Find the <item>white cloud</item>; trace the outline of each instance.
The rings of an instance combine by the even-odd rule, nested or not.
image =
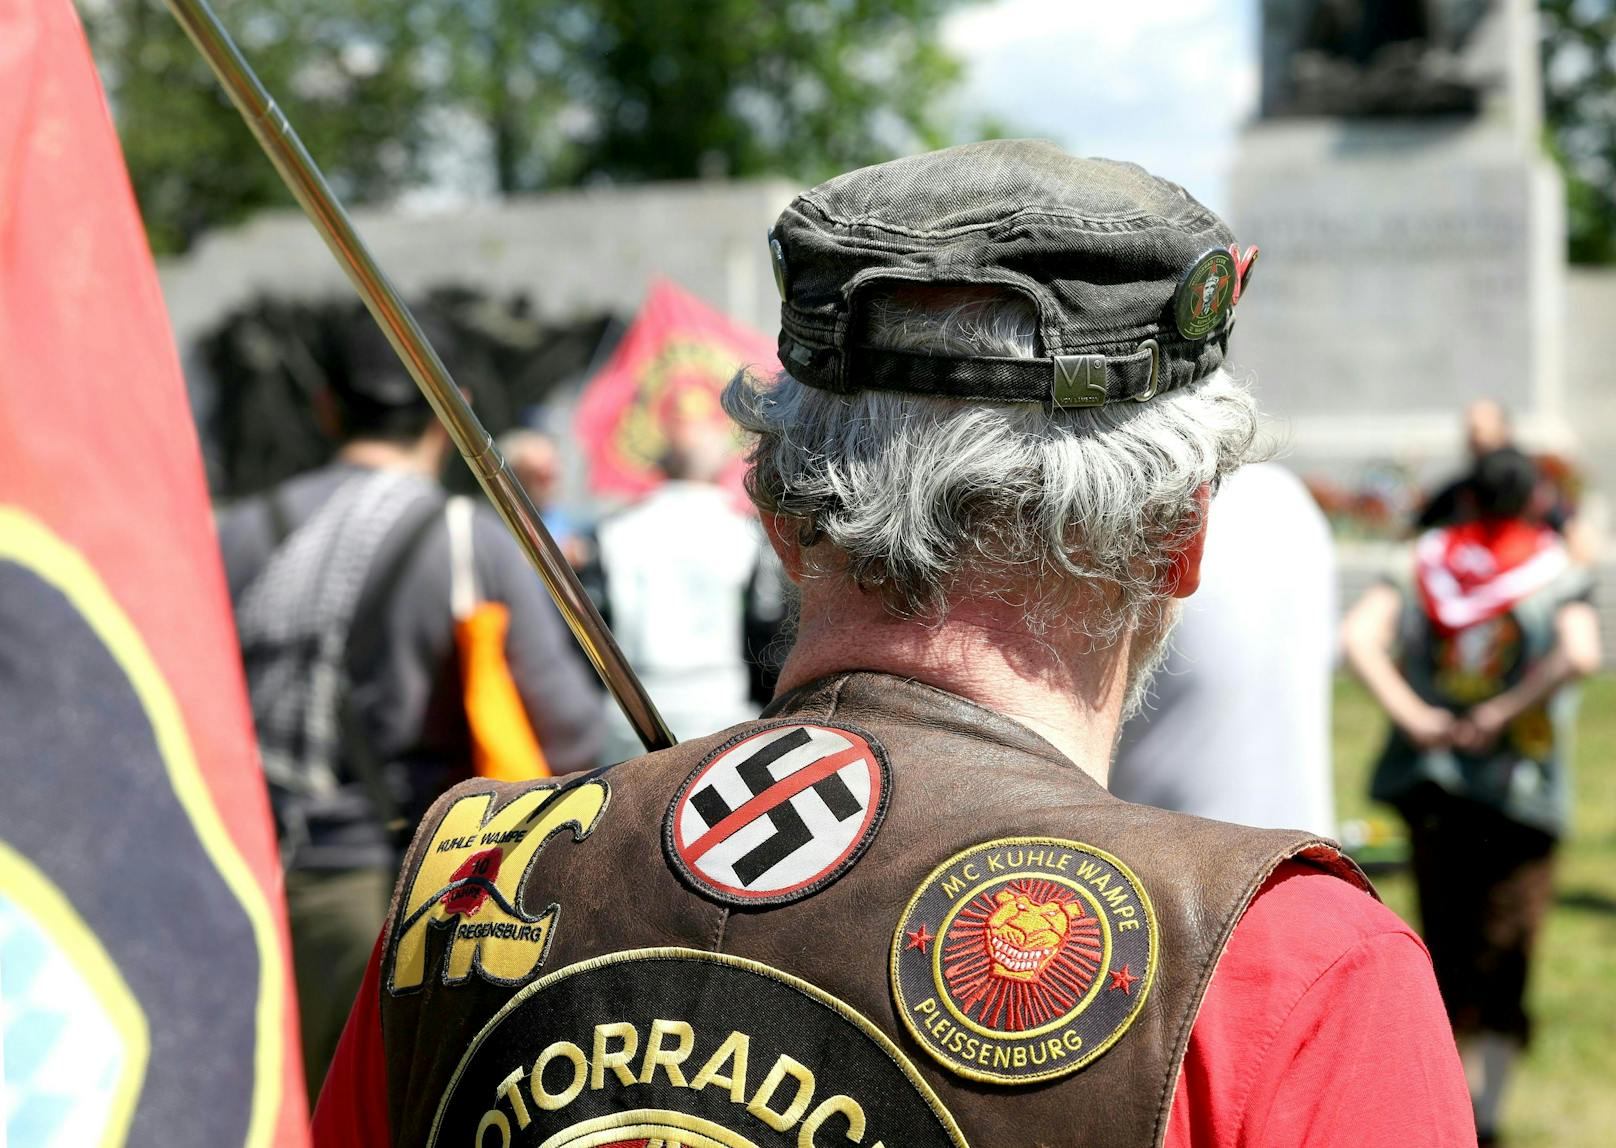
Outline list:
[[[1258,85],[1255,0],[1147,0],[1133,4],[1106,0],[994,0],[958,11],[944,24],[945,43],[967,62],[968,73],[961,111],[967,122],[991,114],[1023,134],[1048,137],[1075,152],[1132,160],[1185,186],[1215,209],[1224,207],[1224,185],[1234,154],[1236,132],[1254,110]]]

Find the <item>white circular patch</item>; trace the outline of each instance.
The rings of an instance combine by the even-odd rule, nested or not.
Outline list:
[[[788,722],[754,728],[711,752],[684,783],[667,812],[663,839],[670,864],[705,896],[728,904],[749,906],[790,903],[815,893],[853,865],[879,829],[891,787],[887,763],[879,744],[868,734],[841,726]]]

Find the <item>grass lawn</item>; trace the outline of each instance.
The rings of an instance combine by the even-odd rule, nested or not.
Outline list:
[[[1584,687],[1575,758],[1575,811],[1572,832],[1559,854],[1555,902],[1538,944],[1528,1004],[1538,1026],[1533,1044],[1514,1079],[1506,1103],[1503,1134],[1511,1148],[1605,1148],[1616,1143],[1616,675],[1606,673]],[[1368,773],[1384,731],[1384,720],[1362,687],[1344,676],[1335,689],[1334,753],[1339,818],[1372,818],[1404,832],[1395,812],[1367,801]],[[1418,922],[1411,879],[1405,872],[1376,877],[1385,902],[1411,922]]]

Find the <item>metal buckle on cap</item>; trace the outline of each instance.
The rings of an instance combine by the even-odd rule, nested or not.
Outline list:
[[[1107,360],[1105,355],[1058,355],[1053,357],[1053,377],[1050,402],[1058,408],[1077,408],[1103,405],[1109,396],[1107,384]]]
[[[1134,401],[1142,403],[1151,400],[1158,392],[1160,371],[1161,355],[1159,344],[1156,339],[1146,339],[1139,344],[1139,349],[1144,350],[1148,349],[1150,353],[1150,371],[1148,387],[1145,392],[1132,396]]]

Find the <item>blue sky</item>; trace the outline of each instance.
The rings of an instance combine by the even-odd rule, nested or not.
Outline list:
[[[1131,160],[1181,184],[1217,211],[1226,208],[1225,187],[1239,129],[1254,113],[1258,88],[1256,0],[993,0],[957,11],[945,22],[945,41],[968,65],[961,110],[967,122],[992,112],[1023,134],[1050,138],[1075,153]]]

